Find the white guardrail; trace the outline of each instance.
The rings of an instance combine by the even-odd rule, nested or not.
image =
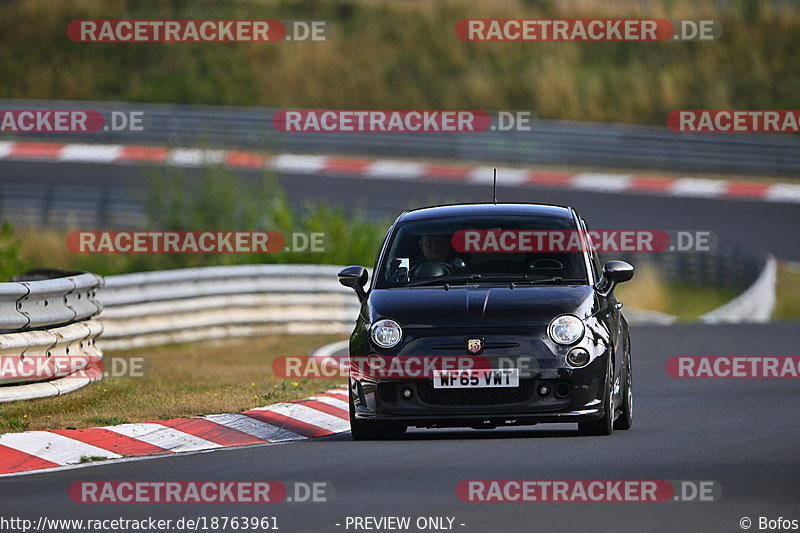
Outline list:
[[[102,344],[105,349],[127,349],[161,344],[276,333],[302,334],[311,333],[345,333],[351,331],[359,306],[353,291],[338,284],[337,273],[342,267],[331,265],[237,265],[148,272],[107,277],[100,298],[105,308],[100,318],[104,328]]]
[[[16,281],[0,284],[0,402],[53,396],[73,391],[101,377],[102,352],[94,342],[103,330],[101,324],[92,318],[100,312],[102,307],[96,298],[96,292],[103,282],[102,277],[89,273],[50,272],[32,273]]]
[[[351,290],[340,285],[336,275],[342,267],[333,265],[237,265],[137,273],[107,277],[104,282],[98,275],[86,274],[49,280],[0,284],[0,329],[8,332],[0,335],[0,356],[49,358],[55,355],[85,357],[89,363],[100,361],[103,353],[94,343],[102,331],[102,349],[128,349],[164,344],[267,334],[349,333],[359,309],[358,301]],[[766,255],[760,275],[740,296],[700,318],[705,322],[767,322],[775,306],[775,259]],[[96,378],[77,378],[60,375],[55,369],[48,381],[31,384],[20,384],[12,379],[0,380],[0,402],[62,394],[78,388]],[[626,309],[625,313],[631,323],[669,324],[673,317],[656,313]],[[96,320],[91,318],[101,310],[102,314]]]

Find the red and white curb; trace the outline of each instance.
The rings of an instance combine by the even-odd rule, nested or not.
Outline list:
[[[229,167],[272,170],[312,175],[338,175],[377,179],[406,180],[433,180],[457,183],[491,183],[493,167],[435,163],[401,160],[290,154],[269,155],[255,152],[143,146],[0,141],[0,159],[11,160],[54,161],[89,163],[126,164],[144,162],[158,163],[184,167],[195,167],[211,164],[223,164]],[[644,194],[665,196],[728,199],[760,200],[769,202],[800,203],[800,184],[703,179],[688,177],[674,178],[627,174],[581,172],[577,173],[539,171],[523,168],[498,167],[498,183],[504,186],[537,187],[556,188],[626,194]]]
[[[209,450],[225,447],[293,441],[350,431],[347,389],[333,389],[324,393],[301,400],[276,404],[250,410],[237,414],[222,414],[84,429],[71,429],[0,434],[0,475],[4,475],[83,464],[89,460],[135,457],[170,454],[181,452]]]

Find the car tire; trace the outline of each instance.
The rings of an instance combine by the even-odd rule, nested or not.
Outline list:
[[[400,437],[405,433],[407,426],[403,425],[396,425],[388,426],[371,424],[362,422],[356,419],[355,414],[355,407],[353,397],[352,389],[349,390],[349,415],[352,439],[357,441],[370,440],[385,440]]]
[[[625,387],[621,409],[621,413],[619,417],[614,423],[614,430],[628,430],[632,426],[633,420],[633,398],[632,375],[632,371],[630,354],[628,354],[628,363],[626,373]]]
[[[613,373],[611,370],[611,365],[609,365],[609,371],[606,378],[604,399],[603,403],[604,407],[604,414],[602,418],[598,420],[589,422],[579,422],[578,427],[580,434],[590,436],[604,436],[612,434],[614,427],[614,413],[612,392],[613,388]]]

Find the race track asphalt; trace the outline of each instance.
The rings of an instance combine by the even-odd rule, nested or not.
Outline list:
[[[488,431],[466,430],[414,430],[396,441],[352,442],[348,433],[283,445],[268,445],[108,464],[0,479],[0,517],[144,518],[148,516],[176,519],[181,516],[277,516],[281,532],[322,532],[355,531],[345,527],[347,516],[412,516],[455,516],[455,531],[487,532],[656,531],[741,531],[739,519],[749,517],[757,531],[759,517],[800,519],[800,453],[800,411],[797,379],[674,379],[665,373],[665,362],[672,355],[798,355],[796,322],[761,325],[716,325],[685,324],[666,327],[632,327],[636,400],[634,428],[605,437],[580,437],[571,424]],[[66,493],[72,481],[100,480],[250,480],[325,481],[335,488],[328,503],[280,503],[271,505],[77,504]],[[721,486],[721,498],[715,502],[614,503],[466,503],[456,499],[455,486],[465,479],[601,479],[714,480]]]

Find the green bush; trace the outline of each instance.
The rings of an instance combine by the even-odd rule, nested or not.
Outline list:
[[[272,174],[268,173],[255,178],[242,176],[224,167],[213,166],[202,168],[198,177],[181,169],[165,167],[152,172],[149,190],[142,199],[148,219],[146,230],[189,231],[278,231],[284,235],[287,245],[291,244],[292,233],[324,233],[324,252],[279,251],[275,253],[197,254],[177,254],[161,253],[145,254],[71,253],[57,260],[59,267],[90,271],[106,275],[131,272],[218,265],[261,263],[359,264],[371,266],[390,220],[371,221],[358,211],[346,211],[342,207],[320,202],[307,201],[301,205],[291,205]],[[51,243],[63,242],[63,237],[56,237]]]
[[[26,268],[26,264],[21,255],[21,242],[17,237],[11,222],[5,221],[0,228],[0,281],[5,281],[9,280],[15,275],[22,273]]]
[[[167,262],[171,268],[204,264],[265,263],[366,264],[371,265],[389,221],[378,222],[370,221],[357,211],[347,213],[342,207],[309,200],[299,206],[291,206],[273,174],[267,173],[255,179],[245,178],[223,167],[215,166],[203,169],[199,180],[178,169],[163,168],[151,177],[150,197],[146,202],[149,221],[153,228],[176,231],[233,230],[242,231],[280,231],[289,243],[293,232],[324,232],[324,252],[280,252],[268,254],[163,254],[160,260]]]

